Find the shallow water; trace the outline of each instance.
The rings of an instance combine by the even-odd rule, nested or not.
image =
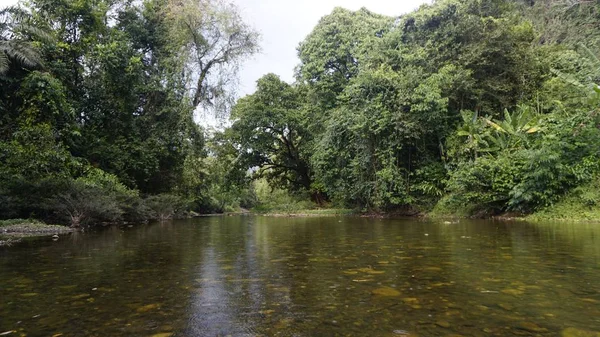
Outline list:
[[[0,332],[14,331],[11,336],[272,336],[567,336],[600,330],[600,224],[530,224],[517,222],[466,221],[450,224],[412,220],[388,220],[353,218],[276,218],[248,217],[214,217],[66,235],[55,242],[50,238],[30,240],[8,248],[0,248]]]

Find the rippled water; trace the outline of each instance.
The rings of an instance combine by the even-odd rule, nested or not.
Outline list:
[[[518,222],[467,221],[449,224],[411,220],[386,220],[351,218],[277,218],[249,217],[215,217],[67,235],[54,242],[49,238],[27,241],[9,248],[0,248],[0,332],[14,331],[9,336],[253,336],[594,336],[600,329],[600,224],[530,224]]]

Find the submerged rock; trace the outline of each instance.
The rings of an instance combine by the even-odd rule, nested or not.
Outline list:
[[[524,291],[517,289],[505,289],[501,291],[501,292],[508,295],[518,296],[523,294],[524,292]]]
[[[514,308],[515,307],[509,304],[503,303],[499,303],[498,306],[503,309],[507,311],[512,311]]]
[[[570,327],[565,329],[561,332],[561,336],[564,337],[600,337],[600,332],[597,332],[579,329],[577,328]]]
[[[451,327],[451,324],[447,321],[439,320],[441,321],[436,321],[435,324],[440,327],[445,328],[447,329]]]
[[[400,294],[402,293],[393,288],[389,287],[383,287],[373,290],[372,293],[374,295],[391,297],[398,296],[402,295]]]
[[[548,329],[540,327],[540,326],[534,323],[530,322],[522,322],[517,325],[518,329],[536,333],[546,332],[549,330]]]

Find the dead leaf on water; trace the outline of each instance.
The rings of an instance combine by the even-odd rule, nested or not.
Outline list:
[[[369,274],[377,275],[375,274],[381,274],[385,273],[385,271],[381,271],[375,270],[369,267],[365,268],[361,268],[357,269],[357,271]]]
[[[80,294],[78,295],[72,296],[71,299],[76,299],[74,300],[86,298],[90,296],[90,294]]]
[[[152,304],[150,304],[143,306],[137,308],[136,311],[140,313],[144,313],[149,311],[154,310],[160,307],[160,304],[156,303]]]
[[[521,295],[525,292],[524,291],[516,289],[503,289],[501,292],[505,294],[510,295],[516,296]]]
[[[260,311],[260,313],[265,315],[269,315],[275,312],[275,310],[269,309],[268,310],[264,310]]]

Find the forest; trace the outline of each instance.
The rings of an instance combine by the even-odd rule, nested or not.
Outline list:
[[[217,213],[247,209],[262,211],[297,211],[303,209],[347,209],[363,213],[426,214],[433,216],[486,217],[505,214],[542,218],[600,219],[600,48],[600,4],[594,0],[439,0],[399,17],[373,13],[365,8],[355,11],[338,8],[323,18],[297,48],[298,61],[294,84],[283,81],[274,73],[261,77],[253,94],[237,99],[234,82],[243,60],[260,51],[260,34],[243,21],[238,8],[223,0],[31,0],[25,5],[0,9],[0,218],[29,218],[75,226],[103,223],[135,222],[201,213]],[[221,130],[204,130],[194,117],[199,109],[230,118],[230,126]]]

